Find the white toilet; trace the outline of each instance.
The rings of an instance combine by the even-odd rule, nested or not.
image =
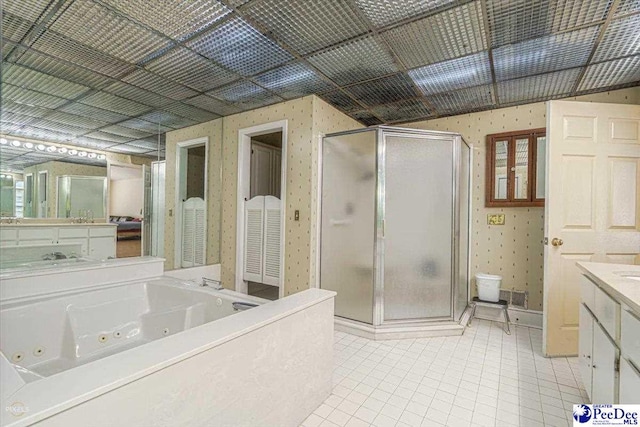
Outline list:
[[[498,302],[499,300],[502,277],[498,275],[494,275],[481,273],[477,273],[475,276],[478,293],[478,298],[483,301],[492,302]]]

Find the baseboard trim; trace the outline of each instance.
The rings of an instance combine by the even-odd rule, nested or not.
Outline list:
[[[334,317],[335,330],[373,340],[388,340],[431,337],[446,336],[458,336],[463,334],[465,327],[456,322],[432,322],[401,324],[375,326],[338,317]]]

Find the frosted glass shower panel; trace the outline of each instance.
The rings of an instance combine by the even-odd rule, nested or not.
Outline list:
[[[369,131],[324,138],[323,144],[321,257],[320,274],[321,288],[338,292],[335,302],[335,315],[371,324],[373,317],[374,245],[375,237],[376,158],[376,131]]]
[[[439,318],[452,317],[452,263],[453,197],[453,147],[451,139],[438,139],[434,137],[414,136],[399,136],[385,133],[385,172],[384,195],[385,212],[384,253],[384,320]]]
[[[86,211],[90,211],[93,218],[106,218],[106,199],[107,177],[71,176],[60,176],[58,179],[58,218],[69,218],[87,215]]]
[[[457,210],[459,215],[458,250],[458,281],[455,287],[456,295],[454,299],[454,319],[459,319],[467,306],[468,294],[469,248],[469,208],[470,202],[469,198],[470,186],[470,164],[471,150],[466,144],[462,142],[461,138],[457,138],[456,146],[460,147],[460,158],[459,167],[458,202],[459,206]]]

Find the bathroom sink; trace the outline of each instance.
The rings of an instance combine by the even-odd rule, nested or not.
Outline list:
[[[624,278],[633,280],[640,281],[640,273],[636,272],[616,272],[616,274]]]

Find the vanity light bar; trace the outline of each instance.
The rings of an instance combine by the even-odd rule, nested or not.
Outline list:
[[[0,138],[0,145],[9,145],[16,148],[20,147],[28,150],[32,150],[51,153],[55,153],[72,156],[86,157],[91,159],[104,160],[106,159],[106,155],[92,152],[82,151],[75,149],[69,149],[65,147],[61,147],[50,145],[40,144],[36,144],[29,142],[22,142],[18,140],[12,140],[10,141],[5,138]]]

